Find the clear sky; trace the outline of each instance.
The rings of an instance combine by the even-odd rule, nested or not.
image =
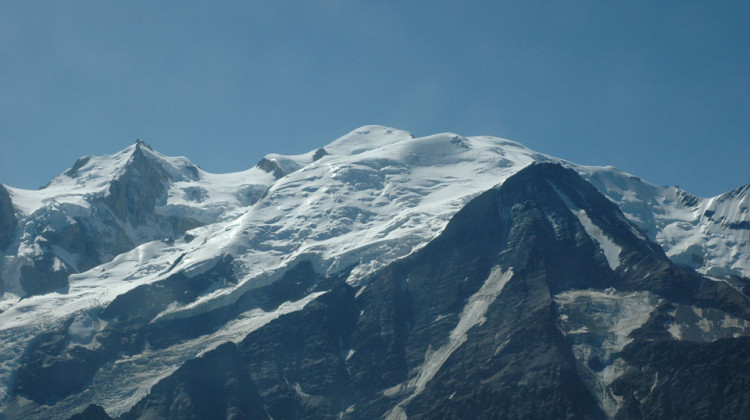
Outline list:
[[[248,169],[267,153],[297,154],[312,150],[364,124],[380,124],[407,130],[418,136],[450,131],[465,135],[493,135],[516,140],[538,151],[583,164],[612,165],[660,185],[678,185],[698,195],[711,196],[750,182],[750,2],[744,1],[436,1],[88,1],[0,1],[0,183],[34,189],[72,165],[81,155],[115,153],[140,137],[165,155],[183,155],[211,173]]]

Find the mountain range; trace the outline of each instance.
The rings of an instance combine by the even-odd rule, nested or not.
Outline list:
[[[228,174],[209,174],[185,158],[163,156],[141,140],[112,156],[86,156],[36,192],[0,185],[0,418],[233,418],[272,419],[365,418],[748,418],[750,411],[750,184],[712,198],[700,198],[677,187],[660,187],[612,167],[582,166],[531,150],[516,142],[488,136],[468,137],[447,133],[418,138],[395,128],[366,125],[308,153],[292,156],[269,154],[248,171]]]

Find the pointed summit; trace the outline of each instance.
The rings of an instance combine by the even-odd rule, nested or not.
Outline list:
[[[179,181],[194,181],[199,179],[199,169],[187,159],[182,157],[173,158],[164,156],[154,150],[142,140],[138,139],[134,144],[114,156],[123,155],[112,169],[114,176],[109,183],[105,201],[110,206],[117,217],[129,221],[135,226],[144,224],[147,215],[151,214],[158,201],[164,199],[171,183]]]
[[[162,180],[179,181],[197,180],[200,176],[198,167],[184,157],[168,157],[159,153],[141,139],[137,139],[134,143],[119,152],[109,155],[95,156],[89,155],[79,158],[74,165],[43,188],[58,187],[64,187],[71,191],[86,193],[98,191],[106,187],[113,181],[135,171],[141,173],[159,174],[158,178]]]

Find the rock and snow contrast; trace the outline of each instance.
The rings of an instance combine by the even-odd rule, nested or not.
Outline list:
[[[692,267],[703,274],[719,276],[735,276],[750,277],[750,202],[750,185],[745,185],[734,190],[711,198],[701,198],[684,191],[678,187],[662,187],[653,185],[611,167],[575,167],[581,174],[619,207],[626,216],[653,241],[662,246],[671,260],[678,264]]]
[[[417,138],[402,130],[367,125],[308,153],[292,156],[268,155],[249,171],[211,175],[184,158],[165,157],[141,141],[111,156],[84,157],[38,192],[0,186],[0,418],[275,418],[685,418],[739,418],[750,415],[750,399],[742,384],[750,380],[750,229],[750,185],[713,198],[698,198],[675,187],[658,187],[610,167],[581,166],[539,153],[507,139],[441,134]]]

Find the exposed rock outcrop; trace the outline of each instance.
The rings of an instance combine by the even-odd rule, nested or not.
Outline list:
[[[1,251],[8,247],[14,236],[16,225],[16,220],[12,203],[11,198],[8,192],[2,184],[0,184],[0,251]]]

